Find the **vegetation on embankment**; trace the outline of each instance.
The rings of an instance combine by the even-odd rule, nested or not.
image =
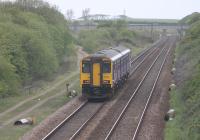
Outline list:
[[[36,79],[43,79],[51,77],[51,75],[57,71],[59,67],[67,57],[72,56],[76,53],[72,45],[72,41],[73,39],[69,32],[67,28],[67,22],[62,14],[54,7],[49,6],[49,4],[40,0],[18,0],[14,2],[0,2],[0,98],[16,94],[18,91],[19,87],[23,84]]]
[[[165,140],[200,140],[200,54],[200,17],[200,13],[194,13],[181,20],[180,22],[188,24],[192,27],[186,32],[186,36],[184,38],[178,46],[176,50],[176,59],[177,59],[176,63],[177,71],[175,76],[178,83],[177,89],[171,92],[170,106],[176,110],[176,117],[174,120],[167,123]]]
[[[85,30],[80,31],[77,41],[82,47],[83,45],[84,50],[88,52],[88,53],[92,53],[98,50],[100,50],[104,48],[114,47],[120,45],[122,45],[131,48],[135,47],[136,48],[141,46],[145,44],[146,43],[152,43],[151,37],[149,35],[148,37],[143,34],[139,32],[128,30],[127,26],[128,24],[126,21],[122,20],[116,20],[114,21],[102,21],[102,23],[99,23],[97,29]]]

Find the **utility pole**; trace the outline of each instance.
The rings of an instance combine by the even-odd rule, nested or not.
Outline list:
[[[126,10],[124,8],[123,13],[123,17],[125,21],[126,18]]]
[[[69,83],[66,83],[67,95],[68,97],[69,93]]]
[[[126,16],[126,10],[124,8],[123,13],[123,15]]]
[[[152,22],[151,27],[151,32],[152,42],[154,38],[154,37],[153,30],[154,30],[153,27],[154,29],[153,24]]]

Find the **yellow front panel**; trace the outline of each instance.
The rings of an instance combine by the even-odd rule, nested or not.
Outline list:
[[[89,81],[90,81],[90,73],[81,73],[80,80],[80,84],[82,85],[84,80]]]
[[[110,83],[108,83],[112,86],[111,87],[113,86],[112,79],[113,72],[112,67],[112,62],[111,65],[111,73],[103,73],[103,81],[106,80],[110,81]]]
[[[93,85],[96,86],[100,86],[100,64],[98,63],[94,63],[93,66]]]

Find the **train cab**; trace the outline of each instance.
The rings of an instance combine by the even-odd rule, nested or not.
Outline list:
[[[124,78],[125,74],[127,77],[129,70],[130,60],[128,59],[130,50],[123,47],[123,48],[115,47],[117,48],[112,49],[108,49],[102,50],[98,52],[87,57],[83,58],[80,64],[80,83],[82,90],[82,95],[88,98],[88,99],[93,98],[109,98],[113,96],[116,87],[120,80],[120,79]],[[125,50],[127,51],[122,51]]]

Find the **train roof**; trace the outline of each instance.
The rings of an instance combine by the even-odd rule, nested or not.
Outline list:
[[[117,46],[119,47],[115,47],[101,50],[91,55],[90,57],[107,57],[111,59],[113,61],[114,61],[124,55],[130,52],[130,49],[127,48],[122,46]]]

